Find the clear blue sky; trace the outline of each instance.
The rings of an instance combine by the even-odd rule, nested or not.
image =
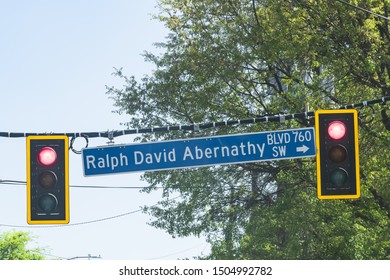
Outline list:
[[[106,85],[120,87],[123,82],[111,75],[114,69],[122,67],[125,74],[140,77],[151,72],[154,66],[144,62],[141,54],[145,51],[156,51],[152,43],[164,41],[167,32],[161,23],[151,18],[157,12],[155,0],[140,0],[136,1],[122,0],[72,0],[62,1],[40,0],[20,0],[8,1],[0,0],[0,132],[75,132],[126,129],[119,124],[126,121],[126,117],[113,114],[113,103],[106,94]],[[103,259],[166,259],[189,258],[209,252],[205,240],[196,238],[174,239],[164,232],[146,224],[152,218],[140,212],[110,220],[80,225],[80,223],[98,220],[138,210],[143,206],[155,204],[161,197],[160,193],[146,194],[130,189],[115,189],[70,188],[71,222],[69,226],[45,228],[26,225],[26,185],[12,185],[0,184],[0,231],[22,230],[30,232],[36,239],[34,246],[47,247],[47,252],[53,256],[63,258],[92,255],[101,255]],[[0,180],[26,180],[25,138],[0,138]],[[83,177],[81,156],[70,153],[70,185],[88,186],[93,185],[129,187],[138,187],[146,185],[139,180],[141,173],[90,177]],[[132,136],[115,138],[116,144],[132,143]],[[107,139],[90,139],[89,146],[105,145]]]

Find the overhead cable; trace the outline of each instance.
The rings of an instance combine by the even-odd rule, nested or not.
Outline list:
[[[370,14],[383,19],[389,21],[390,19],[390,18],[374,12],[369,10],[356,5],[355,5],[343,0],[336,0],[339,2],[343,4],[347,5],[351,7],[362,11]]]
[[[58,228],[69,227],[85,225],[95,223],[102,222],[115,219],[120,218],[141,212],[144,210],[144,207],[140,207],[140,209],[112,216],[100,218],[98,219],[80,222],[66,224],[50,225],[31,226],[29,225],[22,225],[4,224],[0,224],[0,228],[1,227],[24,228]],[[172,198],[166,200],[168,201],[173,201],[177,199],[183,197],[180,195],[179,196]],[[158,203],[153,205],[147,207],[153,207],[158,205]]]
[[[313,117],[316,111],[311,111],[309,112],[303,112],[291,114],[282,114],[274,115],[258,116],[251,118],[236,120],[229,120],[214,122],[187,124],[178,124],[180,125],[143,128],[138,128],[122,130],[113,130],[102,132],[79,132],[41,133],[33,132],[35,133],[11,132],[0,132],[0,137],[16,138],[20,138],[35,135],[64,135],[75,138],[82,137],[86,139],[91,138],[106,138],[111,141],[116,137],[135,134],[153,133],[175,131],[198,131],[201,129],[215,128],[219,127],[236,125],[269,122],[278,122],[283,123],[288,120],[299,119],[305,119],[309,117]],[[386,96],[378,99],[371,100],[353,104],[343,105],[337,109],[348,109],[359,108],[381,103],[385,103],[390,100],[390,96]]]

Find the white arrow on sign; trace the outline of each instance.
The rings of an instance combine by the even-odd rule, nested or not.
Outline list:
[[[309,149],[310,148],[305,145],[304,145],[300,147],[297,147],[296,150],[297,152],[301,152],[306,153]]]

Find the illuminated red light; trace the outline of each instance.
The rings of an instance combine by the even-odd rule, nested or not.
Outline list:
[[[57,157],[55,150],[49,147],[45,147],[41,149],[38,154],[38,159],[39,163],[45,166],[49,166],[53,164],[56,161]]]
[[[337,140],[341,139],[345,136],[346,132],[346,127],[344,123],[340,121],[334,121],[332,122],[331,122],[328,128],[328,133],[329,137],[335,140]]]

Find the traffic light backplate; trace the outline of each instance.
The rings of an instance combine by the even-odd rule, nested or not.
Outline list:
[[[59,135],[37,135],[27,137],[27,151],[26,156],[27,160],[26,164],[27,168],[27,222],[30,224],[69,224],[69,164],[68,137]]]
[[[358,124],[357,111],[353,109],[347,109],[343,110],[316,110],[315,117],[316,144],[317,152],[317,190],[319,199],[337,199],[356,198],[360,197],[360,173],[359,158],[358,135]]]

